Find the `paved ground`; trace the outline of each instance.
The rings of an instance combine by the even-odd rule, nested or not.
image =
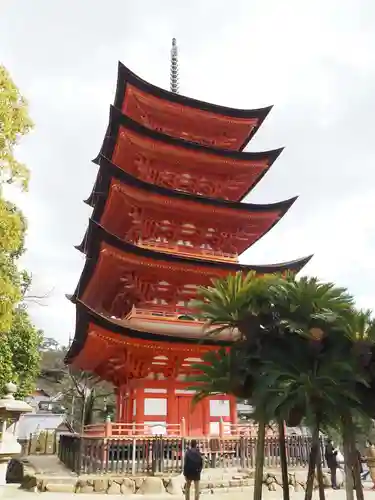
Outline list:
[[[33,500],[34,498],[42,496],[39,500],[70,500],[74,497],[75,500],[84,499],[94,496],[92,494],[88,495],[81,494],[77,495],[72,494],[50,493],[31,493],[19,490],[15,485],[8,485],[10,486],[0,487],[0,499],[9,500]],[[215,495],[202,495],[201,500],[251,500],[251,495],[249,498],[249,492],[233,493]],[[184,497],[167,495],[131,495],[125,498],[136,500],[170,500],[182,498]],[[345,500],[345,490],[343,489],[336,491],[326,489],[326,500]],[[282,500],[282,492],[279,490],[275,492],[266,492],[263,496],[264,500]],[[370,490],[370,485],[365,485],[365,500],[375,500],[375,492]],[[304,500],[304,492],[291,492],[291,500]],[[112,496],[106,495],[95,494],[95,500],[108,500]],[[313,500],[318,500],[318,493],[316,490],[313,495]],[[193,494],[190,498],[193,500]],[[120,494],[119,497],[124,498]]]
[[[33,468],[38,474],[44,474],[48,476],[71,477],[76,477],[77,475],[71,471],[66,467],[59,461],[57,456],[53,455],[30,455],[25,457],[30,464]]]

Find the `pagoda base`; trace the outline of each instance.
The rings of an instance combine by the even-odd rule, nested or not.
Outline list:
[[[199,437],[226,434],[230,435],[237,423],[237,410],[236,397],[224,395],[211,396],[194,405],[193,400],[194,392],[186,389],[188,383],[175,380],[160,380],[156,381],[144,379],[139,381],[133,380],[131,384],[119,388],[117,392],[117,400],[116,425],[122,426],[123,430],[127,433],[149,435],[167,435]]]

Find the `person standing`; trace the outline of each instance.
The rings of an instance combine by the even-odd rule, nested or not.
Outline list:
[[[194,482],[195,500],[199,500],[199,484],[201,476],[201,472],[203,467],[203,461],[202,456],[198,449],[196,440],[192,439],[190,444],[190,448],[186,451],[184,459],[184,466],[183,473],[185,477],[186,481],[185,490],[185,500],[190,500],[190,490],[192,482]]]
[[[328,439],[325,448],[325,458],[327,465],[330,470],[331,476],[331,484],[333,489],[338,489],[337,485],[336,476],[338,463],[337,465],[337,451],[334,447],[331,439]]]
[[[370,474],[373,484],[373,488],[371,489],[375,490],[375,447],[373,443],[369,441],[368,441],[366,445],[366,459]]]

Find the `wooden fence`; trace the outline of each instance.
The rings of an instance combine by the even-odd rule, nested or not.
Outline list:
[[[117,438],[112,437],[108,438],[88,437],[70,434],[60,435],[59,458],[68,468],[77,473],[97,474],[95,473],[132,474],[177,473],[182,471],[184,454],[189,442],[186,438],[158,436],[149,437]],[[223,438],[204,438],[199,440],[199,449],[203,455],[205,468],[216,467],[226,467],[251,468],[255,467],[256,437],[225,437]],[[291,436],[286,438],[287,457],[289,467],[307,467],[311,443],[311,438],[303,436]],[[280,451],[277,437],[267,437],[265,445],[265,467],[277,469],[280,465]]]

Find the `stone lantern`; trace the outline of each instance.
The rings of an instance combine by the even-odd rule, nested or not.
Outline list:
[[[9,460],[20,455],[21,451],[21,446],[18,442],[15,434],[7,431],[8,423],[15,423],[18,421],[21,414],[32,411],[32,407],[24,401],[17,400],[13,397],[17,390],[17,386],[11,382],[5,385],[5,395],[0,401],[0,423],[1,427],[0,446],[0,486],[5,485],[6,483],[6,473]]]

